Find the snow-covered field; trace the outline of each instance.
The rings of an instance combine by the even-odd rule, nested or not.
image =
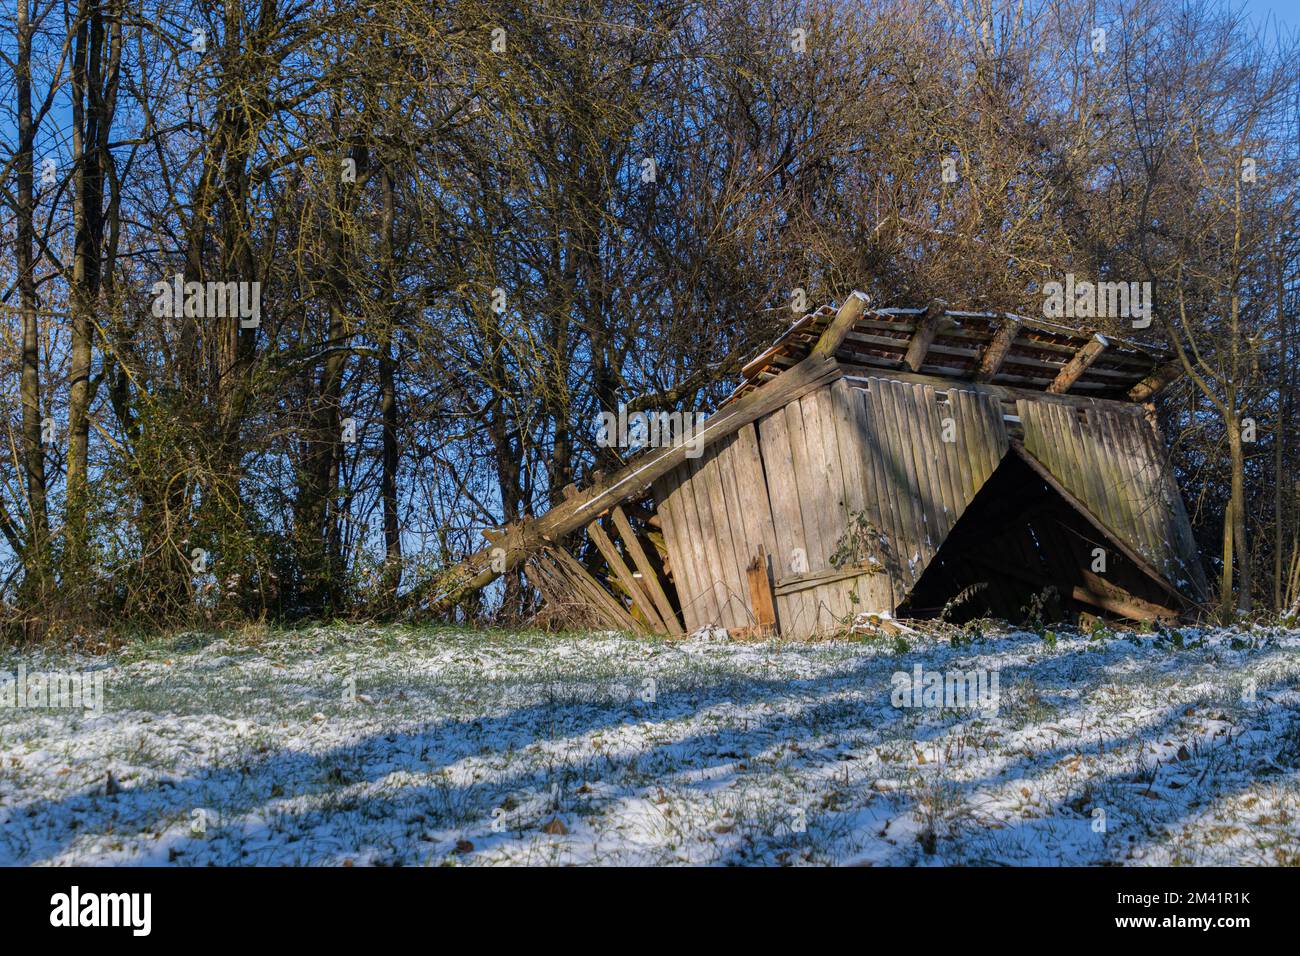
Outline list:
[[[104,677],[103,710],[0,707],[0,863],[7,864],[765,864],[1300,864],[1300,631],[1263,630],[987,636],[806,644],[740,643],[702,636],[671,643],[600,634],[579,636],[340,626],[302,630],[179,635],[101,656],[0,652],[0,676],[84,670]],[[895,708],[892,674],[997,670],[996,714],[958,707]]]

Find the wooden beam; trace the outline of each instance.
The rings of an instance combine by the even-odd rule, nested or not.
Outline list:
[[[449,606],[465,594],[485,587],[506,570],[513,570],[531,552],[586,526],[595,515],[646,492],[654,481],[686,461],[687,445],[677,444],[650,450],[636,457],[607,480],[559,504],[541,516],[516,523],[503,529],[497,543],[468,557],[442,575],[443,589],[427,600],[432,613]],[[788,371],[733,402],[707,419],[699,435],[704,447],[738,431],[743,426],[840,377],[839,366],[832,356],[810,356]],[[501,546],[505,551],[505,562],[492,562],[492,547]]]
[[[863,292],[854,291],[838,311],[834,318],[824,331],[811,351],[809,358],[831,359],[857,320],[865,312],[870,300]]]
[[[1127,397],[1136,402],[1146,402],[1184,374],[1183,366],[1176,362],[1169,362],[1157,367],[1152,373],[1131,388],[1127,393]]]
[[[1078,408],[1091,407],[1132,414],[1135,406],[1126,400],[1095,397],[1073,393],[1060,395],[1034,389],[1000,384],[969,382],[926,373],[919,374],[893,369],[879,368],[851,367],[843,370],[843,378],[851,384],[871,378],[887,379],[915,384],[927,384],[941,392],[953,390],[964,390],[992,396],[1005,403],[1013,403],[1020,398],[1038,402],[1051,403]]]
[[[626,551],[632,558],[634,564],[641,577],[639,581],[652,599],[662,619],[673,635],[684,635],[684,630],[655,570],[644,550],[622,507],[615,505],[611,512],[613,523]]]
[[[941,320],[948,304],[942,300],[933,300],[926,308],[925,312],[918,316],[916,326],[904,359],[904,366],[913,372],[919,372],[934,339],[939,329]]]
[[[827,584],[869,574],[886,572],[884,566],[878,563],[860,562],[849,565],[816,571],[787,575],[776,581],[775,590],[776,595],[783,596]]]
[[[1161,620],[1175,622],[1180,616],[1178,611],[1144,601],[1131,595],[1123,599],[1112,595],[1102,594],[1081,586],[1075,586],[1070,594],[1075,600],[1092,605],[1133,620],[1144,621]]]
[[[1085,567],[1081,567],[1085,588],[1093,597],[1093,603],[1106,609],[1140,620],[1176,620],[1179,615],[1177,611],[1134,595],[1115,583],[1107,580]]]
[[[1109,345],[1108,340],[1100,334],[1095,334],[1091,340],[1077,352],[1073,358],[1063,366],[1056,377],[1046,390],[1050,393],[1065,394],[1079,378],[1101,355]]]
[[[1022,323],[1015,316],[1007,315],[996,333],[990,340],[984,351],[974,381],[979,382],[989,382],[998,374],[1021,328]]]

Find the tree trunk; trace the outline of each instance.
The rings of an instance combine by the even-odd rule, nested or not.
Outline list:
[[[22,331],[20,377],[20,397],[22,408],[22,464],[26,484],[28,512],[28,531],[23,554],[25,603],[39,608],[48,596],[50,581],[50,549],[40,387],[39,320],[35,271],[34,182],[34,144],[36,133],[32,104],[31,56],[34,30],[30,19],[30,0],[17,0],[17,55],[16,72],[19,145],[16,166],[17,190],[17,265]]]

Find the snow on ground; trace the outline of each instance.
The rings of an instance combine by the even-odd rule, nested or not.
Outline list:
[[[83,670],[104,676],[104,710],[0,707],[0,863],[7,864],[805,864],[1300,864],[1300,631],[1256,629],[1084,635],[1009,633],[901,642],[739,643],[704,635],[680,642],[636,640],[610,634],[566,636],[338,626],[301,630],[179,635],[99,656],[0,651],[0,681],[7,674]],[[960,707],[895,708],[891,677],[927,671],[998,673],[997,714]]]

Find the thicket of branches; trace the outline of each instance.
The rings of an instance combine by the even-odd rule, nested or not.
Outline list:
[[[618,462],[594,441],[597,413],[618,407],[702,410],[732,387],[740,364],[788,323],[798,289],[813,307],[861,287],[880,305],[920,305],[937,295],[955,306],[1039,313],[1042,283],[1075,275],[1154,283],[1155,336],[1178,350],[1189,373],[1160,402],[1199,537],[1220,580],[1223,608],[1290,608],[1300,596],[1300,450],[1290,427],[1295,401],[1297,65],[1295,45],[1213,1],[889,0],[864,4],[786,0],[544,0],[516,6],[480,0],[16,0],[0,17],[5,113],[0,121],[0,421],[0,588],[7,628],[28,636],[113,623],[398,613],[415,605],[439,570],[482,545],[481,531],[549,508],[567,484]],[[179,274],[184,281],[260,282],[260,320],[154,315],[152,286]],[[460,606],[460,615],[525,615],[534,596],[514,578],[489,601]]]

